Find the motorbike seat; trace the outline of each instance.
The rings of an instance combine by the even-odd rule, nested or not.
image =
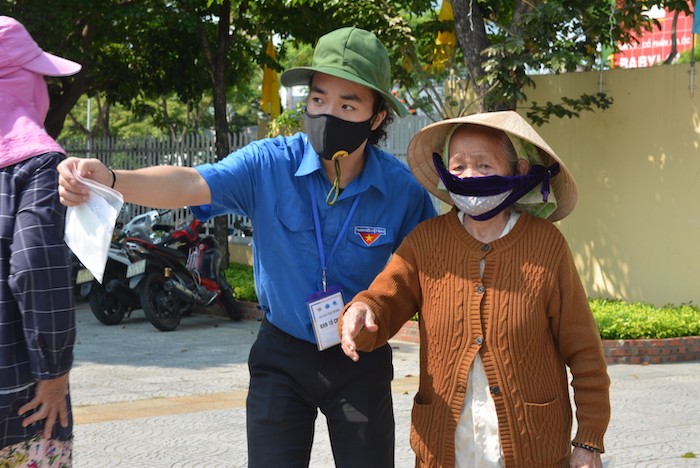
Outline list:
[[[143,245],[148,248],[156,251],[163,254],[163,255],[173,257],[179,260],[186,261],[188,256],[186,252],[181,251],[174,248],[148,242],[138,238],[127,238],[127,242],[128,241],[134,242]]]
[[[164,246],[156,244],[154,246],[155,250],[159,251],[168,256],[174,257],[181,260],[186,261],[188,256],[187,252],[184,252],[171,247]]]

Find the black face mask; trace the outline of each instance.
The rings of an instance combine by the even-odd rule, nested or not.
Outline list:
[[[328,114],[321,114],[315,115],[309,114],[305,109],[304,116],[305,127],[311,144],[314,149],[323,159],[330,160],[339,152],[341,152],[340,157],[344,156],[353,152],[365,141],[369,138],[373,117],[363,122],[352,122],[344,120]]]

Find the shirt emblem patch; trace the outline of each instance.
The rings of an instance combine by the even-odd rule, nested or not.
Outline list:
[[[354,233],[360,237],[366,246],[370,246],[381,236],[386,234],[386,228],[381,227],[369,226],[356,226],[354,229]]]

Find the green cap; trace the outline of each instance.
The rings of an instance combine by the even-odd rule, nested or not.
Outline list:
[[[321,37],[315,48],[311,67],[295,67],[284,72],[281,76],[281,81],[284,86],[288,87],[300,85],[308,85],[311,75],[316,72],[320,72],[365,86],[381,94],[394,111],[401,117],[407,116],[407,111],[404,105],[391,94],[391,68],[388,54],[384,46],[374,34],[365,30],[353,27],[346,27],[331,32]]]

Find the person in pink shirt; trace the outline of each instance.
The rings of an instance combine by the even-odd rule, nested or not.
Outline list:
[[[74,300],[69,250],[63,239],[66,208],[60,204],[56,188],[58,177],[56,166],[66,157],[63,149],[45,130],[44,121],[49,109],[49,94],[44,76],[70,76],[79,72],[82,65],[43,51],[20,22],[10,17],[0,15],[0,351],[0,466],[42,466],[59,467],[72,466],[72,419],[68,380],[73,361],[75,334]]]

